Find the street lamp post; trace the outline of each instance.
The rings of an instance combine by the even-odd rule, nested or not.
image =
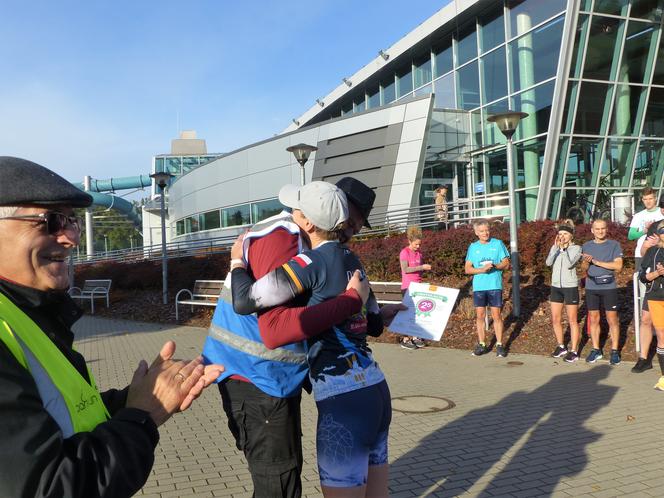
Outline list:
[[[105,234],[102,236],[104,237],[104,241],[105,253],[109,252],[108,251],[108,246],[107,235]]]
[[[293,153],[297,161],[301,167],[301,185],[305,185],[305,165],[309,158],[311,153],[317,150],[317,147],[301,143],[296,145],[291,146],[286,149],[289,152]]]
[[[166,239],[165,208],[165,189],[173,175],[163,172],[150,174],[150,177],[154,179],[161,192],[161,204],[160,208],[161,226],[162,254],[162,300],[163,304],[168,304],[167,283],[167,262]]]
[[[510,247],[512,270],[512,292],[513,306],[512,315],[517,318],[520,314],[520,266],[518,248],[518,235],[517,231],[518,223],[516,211],[516,173],[513,168],[513,145],[512,138],[520,121],[529,115],[527,113],[512,111],[506,112],[489,116],[487,120],[496,124],[507,140],[507,161],[508,183],[509,206],[510,218]]]

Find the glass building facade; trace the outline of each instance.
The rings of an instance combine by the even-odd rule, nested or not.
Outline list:
[[[664,165],[664,38],[662,34],[664,0],[480,0],[416,44],[302,124],[307,125],[366,111],[400,101],[433,93],[434,104],[419,184],[419,204],[430,204],[433,189],[439,184],[450,184],[454,199],[492,209],[493,214],[507,213],[507,172],[505,138],[486,117],[509,109],[526,112],[529,116],[521,122],[514,137],[519,218],[524,219],[565,217],[570,209],[581,206],[589,218],[595,211],[608,208],[613,194],[633,194],[647,185],[662,189]]]

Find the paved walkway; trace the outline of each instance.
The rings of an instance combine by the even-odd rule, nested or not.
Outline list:
[[[419,414],[394,412],[390,436],[391,492],[394,497],[493,496],[553,496],[560,497],[661,496],[664,477],[660,474],[664,455],[661,433],[664,395],[651,389],[658,377],[657,368],[639,375],[629,373],[630,363],[611,368],[605,361],[589,367],[584,362],[571,365],[551,358],[523,355],[473,357],[467,352],[432,348],[411,352],[393,345],[375,344],[375,355],[387,376],[393,397],[428,396],[450,399],[456,406],[450,410]],[[221,410],[218,391],[212,387],[185,413],[176,416],[163,426],[154,469],[141,494],[154,497],[212,496],[251,497],[252,484],[243,458],[234,447]],[[192,357],[199,352],[206,333],[203,329],[140,323],[86,317],[76,325],[77,348],[86,356],[101,388],[126,386],[140,358],[152,360],[165,340],[175,339],[180,357]],[[315,406],[307,395],[303,402],[304,464],[304,496],[320,496],[315,463]]]

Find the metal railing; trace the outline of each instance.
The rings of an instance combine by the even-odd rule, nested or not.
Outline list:
[[[357,236],[387,235],[398,232],[403,232],[409,225],[416,225],[422,228],[433,228],[438,226],[435,204],[380,212],[370,215],[369,219],[372,229],[365,229]],[[508,195],[485,196],[469,200],[461,199],[448,204],[448,226],[457,226],[469,223],[478,218],[503,221],[508,218]],[[166,244],[167,259],[197,256],[229,251],[237,236],[238,227],[233,227],[234,233],[224,236],[193,240],[172,241]],[[161,244],[135,248],[108,251],[89,256],[82,253],[72,256],[73,265],[107,262],[131,262],[159,260],[163,254]]]

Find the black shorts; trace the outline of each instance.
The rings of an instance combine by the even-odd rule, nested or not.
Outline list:
[[[605,311],[618,312],[618,294],[617,289],[606,289],[602,290],[586,289],[585,296],[585,302],[588,311],[595,311],[603,307]]]
[[[579,305],[579,292],[578,287],[570,288],[560,288],[551,286],[550,301],[554,303],[563,303],[567,305]]]

